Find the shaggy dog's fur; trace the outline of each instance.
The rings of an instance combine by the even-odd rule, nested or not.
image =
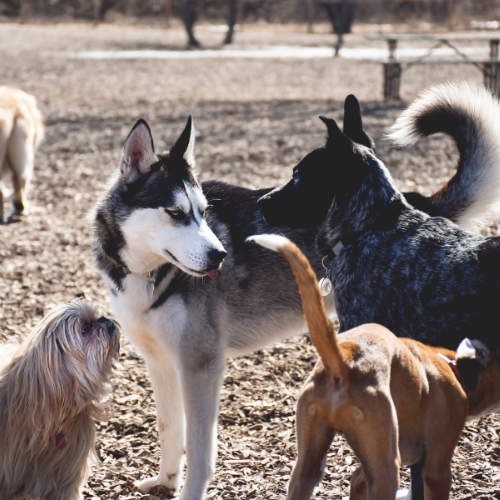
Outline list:
[[[98,403],[104,394],[119,348],[119,336],[115,323],[105,318],[97,319],[94,308],[80,300],[55,308],[36,326],[27,340],[20,345],[6,344],[0,346],[0,499],[74,500],[81,497],[81,489],[89,471],[89,466],[94,457],[95,429],[94,419],[104,418],[104,410]]]

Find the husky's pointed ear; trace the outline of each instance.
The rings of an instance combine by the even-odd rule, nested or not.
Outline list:
[[[349,95],[346,99],[344,105],[344,113],[343,132],[352,140],[357,143],[365,146],[371,149],[375,152],[375,143],[371,137],[363,131],[361,112],[359,103],[357,99],[354,95]]]
[[[195,135],[195,130],[191,114],[188,118],[185,128],[181,135],[173,147],[170,151],[170,156],[172,157],[183,158],[187,162],[190,167],[194,167],[195,163],[194,155]]]
[[[145,120],[140,119],[133,127],[126,140],[122,155],[120,168],[123,175],[128,182],[133,182],[143,174],[147,173],[150,167],[157,159],[154,150],[154,146],[151,132],[148,125]]]

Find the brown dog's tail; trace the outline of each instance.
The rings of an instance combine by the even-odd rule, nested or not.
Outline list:
[[[285,237],[273,234],[263,234],[249,237],[246,241],[252,241],[279,253],[287,259],[296,278],[311,339],[319,354],[327,371],[333,374],[342,374],[347,367],[340,351],[338,340],[335,330],[328,318],[318,285],[316,276],[307,259],[298,247]]]

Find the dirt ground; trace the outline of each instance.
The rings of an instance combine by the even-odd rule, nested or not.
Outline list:
[[[351,92],[362,101],[366,129],[376,140],[380,158],[387,164],[400,188],[431,193],[453,174],[458,155],[450,139],[434,137],[414,147],[399,151],[392,150],[383,138],[405,104],[382,102],[382,70],[378,64],[344,59],[138,59],[112,60],[73,59],[55,52],[91,50],[181,50],[186,38],[180,29],[165,30],[146,26],[104,25],[94,28],[86,24],[33,25],[0,24],[1,83],[19,87],[36,96],[45,119],[46,137],[38,153],[32,191],[30,215],[19,223],[0,226],[0,341],[22,337],[51,305],[83,295],[110,315],[108,294],[93,264],[89,251],[90,235],[86,215],[116,169],[125,137],[138,118],[146,118],[152,129],[157,150],[170,147],[181,132],[188,114],[195,116],[197,167],[202,180],[215,178],[249,187],[275,186],[289,178],[292,166],[304,155],[321,144],[326,134],[318,114],[342,118],[342,101]],[[283,500],[296,454],[294,412],[298,391],[317,358],[305,335],[242,358],[229,360],[219,419],[219,451],[215,476],[209,487],[208,497]],[[103,463],[91,475],[84,497],[93,499],[164,498],[164,491],[144,496],[133,490],[135,481],[158,472],[159,458],[154,399],[144,363],[125,339],[110,399],[114,414],[110,422],[99,424],[98,452]],[[500,451],[498,445],[499,417],[491,415],[467,426],[454,458],[452,499],[500,499]],[[237,36],[237,47],[273,45],[332,46],[332,36],[324,32],[308,36],[302,27],[247,26]],[[349,478],[358,463],[343,438],[336,437],[330,452],[325,477],[314,496],[333,499],[348,495]],[[405,74],[401,93],[406,103],[431,84],[461,78],[480,84],[482,77],[475,68],[462,65],[426,66]],[[223,35],[206,25],[197,31],[205,47],[217,48]],[[347,47],[376,47],[359,33],[347,37]],[[494,222],[487,231],[498,231]]]

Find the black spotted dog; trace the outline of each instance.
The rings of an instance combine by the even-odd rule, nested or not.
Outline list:
[[[415,339],[427,344],[455,350],[465,337],[478,338],[498,356],[500,352],[500,238],[479,236],[465,231],[445,217],[434,217],[414,208],[397,189],[386,167],[375,155],[371,141],[363,131],[358,103],[354,95],[346,99],[346,113],[358,129],[348,135],[342,132],[333,119],[321,118],[329,130],[326,145],[306,156],[294,170],[292,180],[262,197],[258,203],[268,223],[273,225],[306,228],[320,223],[315,244],[320,254],[331,257],[330,276],[341,332],[369,323],[380,323],[398,336]],[[433,89],[407,111],[396,128],[396,138],[400,144],[413,142],[422,136],[439,131],[450,133],[459,146],[460,158],[457,179],[451,181],[432,201],[436,202],[440,196],[444,206],[450,193],[463,198],[463,206],[469,206],[468,215],[479,206],[485,214],[497,201],[500,169],[500,152],[498,144],[500,117],[498,102],[488,92],[465,85],[447,85]],[[423,463],[412,465],[412,490],[408,498],[424,498],[421,473]],[[472,194],[471,186],[484,187],[484,197],[467,195],[466,185]],[[464,212],[457,211],[454,218],[460,222]],[[478,165],[490,165],[478,174]],[[414,198],[424,204],[430,200]]]
[[[495,351],[500,343],[500,238],[479,236],[465,231],[445,217],[432,217],[410,205],[404,195],[398,191],[388,170],[376,156],[371,141],[362,129],[358,103],[354,95],[346,99],[346,112],[358,115],[359,131],[348,135],[342,132],[333,119],[321,118],[328,128],[328,138],[324,147],[310,153],[294,170],[292,181],[262,196],[258,203],[267,222],[276,226],[305,228],[319,224],[315,243],[319,253],[333,257],[329,272],[342,332],[368,322],[380,323],[401,336],[417,339],[429,344],[455,350],[463,338],[473,336],[479,338]],[[475,148],[486,146],[485,141],[466,141],[470,134],[463,133],[461,167],[472,171],[475,167],[464,164],[465,159],[478,158]],[[466,86],[460,88],[463,100],[485,96]],[[485,156],[495,157],[500,166],[500,149],[495,152],[484,152]],[[434,93],[444,93],[455,86],[437,88]],[[500,177],[500,167],[497,172],[488,172]],[[476,124],[476,136],[482,128]],[[316,196],[312,203],[310,193]],[[468,204],[475,202],[471,196]]]

